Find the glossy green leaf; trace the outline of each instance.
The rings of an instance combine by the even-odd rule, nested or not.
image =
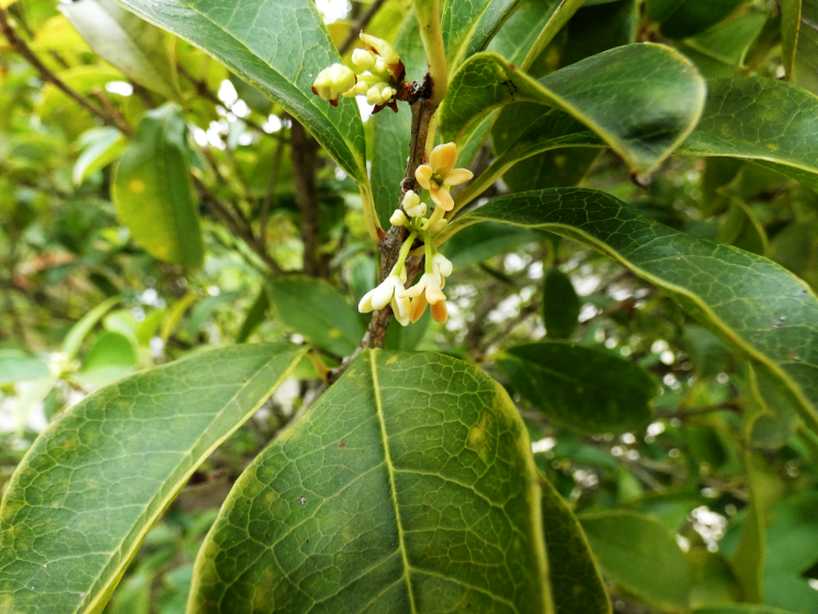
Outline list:
[[[802,418],[814,429],[818,429],[818,345],[818,300],[806,284],[778,265],[764,258],[735,248],[696,238],[653,221],[614,197],[600,191],[569,188],[534,191],[497,198],[463,217],[465,224],[481,221],[500,221],[523,227],[545,229],[587,243],[613,258],[642,278],[674,295],[696,316],[707,322],[735,346],[767,367],[789,389],[800,409]]]
[[[500,224],[480,224],[466,229],[456,235],[446,243],[443,250],[446,256],[450,258],[456,268],[466,267],[481,263],[493,257],[517,250],[523,246],[542,239],[542,233]]]
[[[706,108],[697,128],[682,147],[683,153],[691,155],[745,158],[764,164],[813,186],[818,185],[818,98],[806,91],[785,82],[757,77],[736,77],[709,82]]]
[[[345,356],[352,353],[361,341],[365,330],[356,310],[335,287],[325,281],[305,276],[287,276],[272,280],[269,284],[269,297],[278,319],[319,347],[340,356]]]
[[[253,332],[265,319],[270,305],[268,291],[266,287],[262,287],[246,314],[241,326],[237,335],[236,343],[244,343]]]
[[[604,349],[578,345],[566,342],[554,341],[517,346],[507,350],[498,358],[498,366],[507,373],[515,389],[551,420],[561,425],[589,434],[620,433],[641,428],[650,420],[652,413],[648,402],[657,392],[657,385],[641,367]]]
[[[365,351],[324,395],[277,439],[240,476],[198,555],[190,605],[190,613],[253,612],[445,612],[450,611],[551,613],[540,511],[540,494],[526,432],[512,403],[496,382],[466,363],[438,354]]]
[[[706,106],[697,127],[677,151],[692,156],[748,159],[799,180],[818,190],[818,137],[818,100],[815,96],[788,83],[757,77],[733,77],[708,81]],[[486,189],[518,162],[539,154],[562,148],[603,147],[599,137],[566,114],[556,110],[538,115],[530,104],[510,106],[497,123],[494,133],[497,156],[485,171],[469,184],[457,200],[461,205],[469,202]]]
[[[690,586],[690,568],[672,533],[652,518],[631,512],[619,511],[608,511],[581,515],[580,521],[590,543],[591,548],[606,576],[616,584],[659,608],[687,609]]]
[[[65,413],[40,436],[16,470],[0,506],[0,611],[19,614],[98,611],[104,606],[145,535],[201,462],[259,407],[301,359],[303,353],[281,344],[244,346],[212,350],[131,377],[91,395]]]
[[[782,41],[784,64],[789,79],[813,92],[818,94],[818,0],[781,0],[781,14]]]
[[[547,336],[554,338],[569,338],[577,328],[580,309],[580,302],[570,278],[556,267],[555,267],[548,270],[544,279],[543,308],[543,317],[546,327]]]
[[[75,0],[60,4],[60,9],[77,29],[92,49],[101,57],[118,69],[135,82],[170,99],[178,97],[178,88],[175,59],[173,52],[173,39],[166,34],[126,10],[115,0]]]
[[[554,72],[538,81],[523,73],[495,53],[483,53],[472,56],[453,77],[448,96],[441,110],[441,128],[446,138],[457,138],[487,111],[512,102],[525,101],[535,102],[565,111],[599,136],[623,158],[635,172],[648,172],[654,169],[683,141],[696,125],[704,104],[705,84],[691,63],[671,48],[653,44],[635,44],[611,49]]]
[[[126,140],[118,130],[108,127],[93,128],[84,134],[78,144],[83,148],[75,163],[72,173],[72,178],[75,185],[81,185],[88,176],[117,160],[125,148]]]
[[[748,6],[745,10],[741,11],[713,27],[684,42],[686,46],[715,60],[734,67],[743,66],[747,55],[751,47],[761,32],[767,20],[767,11]]]
[[[251,84],[259,88],[278,102],[313,134],[346,171],[362,182],[366,179],[363,131],[357,107],[353,100],[343,99],[335,109],[313,94],[310,89],[318,71],[340,60],[312,0],[245,0],[239,5],[218,0],[122,0],[122,4],[150,22],[188,41],[214,56]]]
[[[582,5],[585,0],[521,0],[517,8],[491,42],[489,49],[498,53],[510,62],[526,70]]]
[[[129,230],[134,241],[158,259],[192,268],[200,267],[204,257],[203,244],[195,197],[190,177],[189,157],[186,126],[179,108],[174,105],[166,105],[148,113],[140,123],[136,134],[124,152],[116,168],[112,188],[112,197],[119,219]]]
[[[568,506],[553,486],[545,479],[541,480],[543,529],[545,536],[548,561],[554,561],[549,567],[550,578],[556,614],[611,614],[611,604],[599,570],[591,552],[587,539],[581,525]]]
[[[516,5],[519,0],[449,0],[444,2],[441,18],[441,25],[448,64],[450,68],[454,68],[473,53],[483,50]]]

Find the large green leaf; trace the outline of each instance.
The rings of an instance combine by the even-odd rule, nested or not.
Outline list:
[[[512,102],[531,101],[563,110],[597,134],[624,159],[635,172],[651,172],[683,141],[696,125],[704,105],[705,84],[691,63],[671,48],[653,44],[634,44],[611,49],[554,72],[537,81],[524,73],[498,55],[489,52],[476,54],[466,61],[452,79],[448,95],[441,111],[441,128],[446,138],[458,138],[490,110]]]
[[[743,0],[708,0],[704,2],[697,0],[647,0],[647,13],[650,18],[661,23],[662,34],[672,38],[684,38],[701,32],[725,18],[740,5],[745,1]]]
[[[499,366],[508,374],[515,389],[556,423],[587,433],[619,433],[644,427],[652,415],[648,402],[657,392],[657,385],[641,367],[606,350],[557,341],[512,347],[504,352],[498,361]]]
[[[223,2],[219,0],[121,0],[125,6],[150,22],[183,38],[219,59],[232,70],[276,100],[314,135],[317,139],[344,168],[360,181],[366,180],[363,132],[357,106],[353,100],[345,99],[335,109],[312,93],[310,88],[319,71],[340,60],[312,0],[243,0],[240,4]]]
[[[780,172],[801,180],[814,187],[818,187],[818,99],[810,93],[788,83],[759,77],[736,77],[709,82],[706,108],[698,127],[683,145],[682,152],[691,155],[746,158],[772,167]]]
[[[549,566],[550,577],[556,614],[610,614],[611,604],[595,560],[590,550],[587,539],[579,522],[555,488],[547,480],[542,480],[542,513],[548,560],[556,563]]]
[[[485,221],[501,221],[523,227],[546,229],[589,244],[610,256],[647,281],[670,292],[696,315],[707,322],[743,352],[762,363],[786,385],[800,409],[802,418],[814,429],[818,428],[818,300],[808,286],[782,267],[764,258],[732,247],[693,237],[651,220],[611,195],[593,190],[567,188],[526,192],[498,198],[464,216],[463,224]]]
[[[438,354],[365,351],[330,389],[255,460],[238,480],[198,555],[190,603],[192,612],[413,612],[551,612],[540,512],[540,494],[526,431],[506,394],[492,379],[466,363]]]
[[[748,159],[797,179],[814,188],[818,186],[818,98],[799,88],[784,82],[756,77],[734,77],[708,81],[708,94],[704,112],[696,128],[677,151],[686,155],[709,157],[731,157]],[[535,105],[527,103],[509,106],[497,122],[493,134],[497,156],[482,174],[467,186],[458,199],[461,205],[468,203],[492,184],[518,162],[539,154],[561,148],[604,147],[599,137],[565,113],[555,110],[539,114]]]
[[[580,301],[569,276],[556,267],[552,267],[547,272],[544,279],[543,300],[543,319],[545,323],[547,335],[552,338],[569,338],[577,328],[580,309]]]
[[[619,511],[609,511],[581,515],[580,520],[595,555],[607,577],[630,592],[635,594],[647,602],[661,608],[686,609],[688,605],[691,577],[689,564],[671,532],[652,518],[631,512]]]
[[[782,44],[785,68],[789,79],[807,88],[813,92],[818,93],[818,0],[782,0],[781,7]]]
[[[516,6],[519,0],[449,0],[444,3],[441,18],[441,23],[447,59],[450,67],[455,67],[471,54],[483,50],[491,38],[495,34],[509,14]]]
[[[16,470],[0,507],[0,611],[20,614],[31,612],[53,613],[99,611],[106,602],[150,527],[166,508],[200,463],[253,413],[299,362],[303,353],[281,344],[232,347],[208,351],[131,377],[97,392],[66,412],[40,436]]]
[[[116,0],[76,0],[60,4],[60,9],[76,28],[96,53],[136,82],[168,98],[177,98],[178,88],[173,41],[171,37],[125,10]]]
[[[365,329],[356,310],[335,287],[325,281],[305,276],[283,276],[269,282],[269,298],[278,318],[286,325],[299,333],[312,343],[339,356],[351,355],[364,335]]]
[[[186,126],[179,108],[171,103],[148,113],[141,122],[134,138],[124,152],[116,168],[112,188],[112,197],[119,219],[129,230],[134,241],[156,258],[192,268],[200,266],[204,257],[201,232],[190,174]]]
[[[520,0],[518,6],[491,42],[489,49],[498,53],[524,70],[528,68],[553,38],[559,32],[582,5],[585,0]]]

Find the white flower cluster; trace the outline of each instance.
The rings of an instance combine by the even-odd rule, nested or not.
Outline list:
[[[352,53],[351,60],[354,70],[340,63],[333,64],[320,72],[313,83],[312,89],[315,94],[335,105],[339,97],[361,95],[365,96],[369,104],[381,106],[389,104],[397,93],[396,85],[402,80],[404,70],[400,58],[389,43],[379,38],[361,32],[360,39],[368,48],[357,48]]]

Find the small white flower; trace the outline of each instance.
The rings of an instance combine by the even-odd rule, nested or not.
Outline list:
[[[392,301],[394,296],[398,293],[403,294],[405,290],[404,285],[405,277],[400,276],[393,271],[377,286],[369,291],[363,296],[358,305],[359,312],[366,313],[382,309]]]
[[[432,262],[433,271],[445,278],[450,276],[453,270],[453,266],[450,260],[440,253],[434,255]]]
[[[391,303],[393,314],[395,318],[401,326],[407,326],[412,323],[411,316],[411,300],[407,295],[405,289],[401,288],[394,293]]]
[[[421,201],[420,197],[413,190],[409,190],[405,194],[402,200],[401,206],[408,216],[413,218],[422,217],[426,214],[427,209],[427,205]]]
[[[374,105],[383,105],[389,102],[395,95],[398,91],[385,83],[381,82],[371,86],[366,92],[366,98],[368,103]]]
[[[390,217],[389,219],[390,223],[394,226],[404,226],[408,223],[408,219],[404,211],[400,209],[396,209]]]

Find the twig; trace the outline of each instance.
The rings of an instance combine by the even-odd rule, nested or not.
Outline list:
[[[339,52],[342,56],[348,52],[357,39],[361,31],[365,29],[368,24],[384,3],[385,0],[375,0],[365,13],[361,17],[357,23],[353,27],[348,35],[339,48]]]
[[[114,126],[127,135],[132,134],[132,128],[119,116],[109,114],[102,108],[96,106],[68,85],[48,68],[32,50],[25,41],[18,37],[14,29],[11,25],[7,11],[0,5],[0,29],[11,46],[30,64],[37,70],[43,80],[51,83],[83,108],[100,118],[107,124]]]
[[[328,273],[327,259],[320,255],[319,234],[318,203],[315,180],[318,149],[318,143],[309,136],[304,128],[300,123],[293,119],[291,133],[291,153],[295,184],[295,199],[299,209],[301,219],[300,230],[304,248],[303,267],[306,274],[318,277],[326,277]]]

